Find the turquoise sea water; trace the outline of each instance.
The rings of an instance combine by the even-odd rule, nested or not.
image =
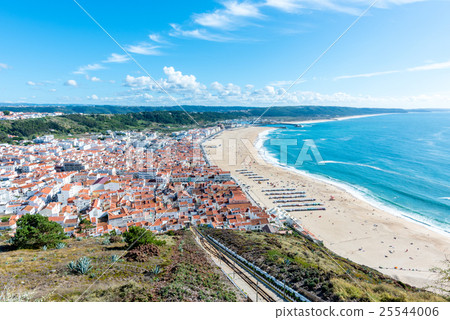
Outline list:
[[[300,170],[340,184],[340,186],[393,213],[399,214],[444,231],[450,234],[450,112],[417,113],[394,114],[305,125],[301,128],[290,126],[285,129],[277,129],[268,133],[264,138],[263,146],[268,160]],[[307,138],[313,140],[323,160],[320,166],[315,159],[314,154],[309,150],[312,160],[299,165],[294,165],[304,142]],[[271,144],[272,139],[297,139],[297,145],[287,147],[287,163],[280,163],[280,146]]]

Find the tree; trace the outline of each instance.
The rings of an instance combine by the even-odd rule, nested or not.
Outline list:
[[[432,286],[432,288],[436,289],[442,294],[448,297],[450,297],[450,260],[447,256],[446,259],[443,263],[443,267],[436,267],[431,269],[430,271],[431,271],[438,274],[437,280],[435,282],[435,286]]]
[[[45,246],[50,247],[54,247],[62,240],[67,238],[62,227],[58,223],[47,220],[48,218],[38,214],[33,215],[29,214],[26,214],[17,221],[17,226],[16,233],[13,239],[13,245],[19,249],[37,249]]]
[[[11,112],[7,110],[6,110],[2,112],[4,113],[3,114],[6,116],[10,115]]]
[[[131,249],[147,244],[154,244],[160,246],[165,244],[165,241],[157,240],[154,235],[149,231],[141,227],[131,226],[128,231],[123,234],[125,241]]]
[[[82,233],[87,230],[90,229],[94,228],[94,227],[91,222],[91,221],[85,218],[83,218],[79,223],[78,229],[80,233]]]

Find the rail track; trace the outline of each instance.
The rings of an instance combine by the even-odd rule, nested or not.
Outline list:
[[[198,237],[203,247],[210,253],[215,256],[222,261],[227,265],[254,290],[257,292],[257,296],[255,300],[261,299],[268,302],[275,302],[276,300],[260,286],[258,282],[251,279],[242,269],[237,266],[235,261],[223,252],[201,234],[196,228],[191,228]],[[251,297],[248,298],[252,299]]]
[[[268,288],[283,300],[286,301],[294,301],[292,299],[255,272],[231,255],[219,247],[200,233],[196,227],[192,227],[193,232],[197,235],[203,247],[209,252],[225,263],[227,265],[253,289],[257,294],[256,300],[260,298],[265,301],[269,302],[273,302],[277,301],[273,298],[273,294],[268,293],[266,288]],[[250,278],[244,271],[245,271],[252,276]],[[260,286],[264,283],[264,287]]]

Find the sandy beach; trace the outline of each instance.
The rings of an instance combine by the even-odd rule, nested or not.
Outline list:
[[[307,198],[314,198],[325,206],[327,211],[295,212],[289,213],[301,221],[304,227],[314,234],[317,238],[323,241],[324,245],[338,254],[355,262],[366,265],[411,285],[423,288],[433,285],[437,274],[429,271],[432,267],[443,266],[443,262],[450,253],[450,238],[404,218],[396,216],[375,207],[338,187],[268,163],[262,159],[255,147],[259,134],[271,128],[263,127],[249,127],[227,130],[203,144],[212,163],[230,172],[233,177],[240,182],[259,205],[268,209],[277,206],[261,190],[273,187],[267,182],[259,183],[237,172],[240,169],[248,169],[269,180],[274,187],[290,187],[306,193]]]

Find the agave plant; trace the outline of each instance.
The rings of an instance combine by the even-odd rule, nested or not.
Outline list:
[[[157,264],[154,268],[153,267],[151,271],[150,269],[150,273],[154,276],[155,276],[155,277],[161,273],[161,269]]]
[[[84,274],[91,270],[92,266],[91,265],[91,260],[86,257],[81,257],[77,262],[79,273]]]
[[[76,273],[77,267],[77,266],[76,262],[72,261],[70,261],[67,266],[67,268],[68,268],[70,272],[75,273]]]
[[[63,242],[61,242],[56,245],[56,249],[62,249],[66,247],[66,244]]]
[[[103,240],[102,243],[104,245],[109,245],[110,244],[110,240],[107,238]]]
[[[120,259],[121,258],[117,255],[112,255],[110,258],[111,262],[112,262],[114,263],[119,261]]]
[[[71,273],[78,274],[87,274],[92,268],[91,264],[91,260],[86,257],[81,257],[83,258],[79,258],[75,263],[74,261],[70,261],[67,267]]]
[[[45,244],[42,248],[43,251],[47,251],[47,247]]]
[[[77,237],[76,239],[77,241],[81,241],[84,239],[81,237]]]

